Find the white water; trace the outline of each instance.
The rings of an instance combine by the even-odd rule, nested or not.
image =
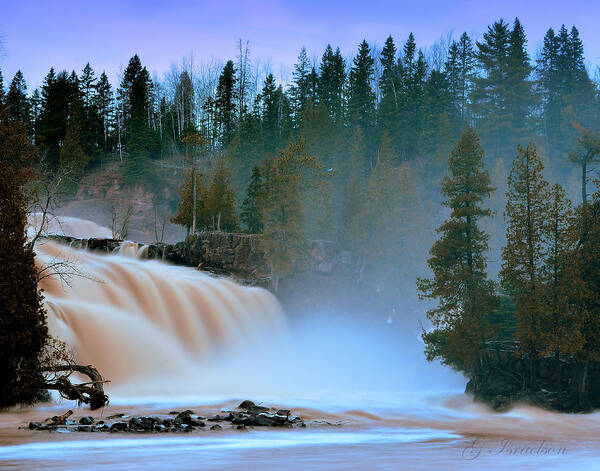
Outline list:
[[[341,315],[334,319],[315,312],[310,318],[285,320],[275,299],[265,290],[243,288],[228,280],[215,279],[191,269],[136,259],[143,247],[133,244],[123,245],[117,255],[97,255],[49,243],[38,248],[40,263],[63,258],[75,261],[88,278],[75,277],[70,288],[55,280],[44,284],[51,332],[73,345],[81,362],[94,364],[113,382],[107,387],[113,404],[104,412],[125,411],[129,413],[165,412],[180,407],[208,413],[219,407],[234,407],[241,399],[248,398],[292,409],[307,419],[339,423],[340,427],[313,425],[302,431],[207,432],[201,436],[132,436],[41,435],[37,432],[14,431],[16,423],[44,418],[73,405],[63,404],[4,415],[4,428],[0,430],[0,462],[19,469],[79,469],[84,461],[86,469],[283,469],[600,469],[600,415],[563,415],[521,406],[505,414],[496,414],[463,395],[464,379],[439,365],[425,363],[415,327],[404,332],[385,324],[381,326],[359,322]],[[532,454],[522,450],[522,446],[539,446],[542,442],[554,452]],[[75,232],[80,229],[78,221],[66,220]]]

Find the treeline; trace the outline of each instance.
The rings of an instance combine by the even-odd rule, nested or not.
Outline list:
[[[176,171],[183,175],[179,201],[170,202],[174,222],[194,231],[207,228],[265,233],[279,253],[278,272],[284,274],[297,252],[300,238],[337,239],[358,261],[360,279],[381,280],[373,284],[380,290],[383,284],[389,289],[420,256],[420,247],[430,236],[429,221],[423,222],[438,198],[438,183],[448,167],[448,154],[466,126],[476,129],[499,188],[517,143],[534,141],[551,167],[561,172],[569,165],[568,154],[576,137],[598,126],[600,111],[598,89],[585,68],[583,45],[576,27],[547,31],[540,55],[533,60],[527,53],[527,38],[518,18],[510,25],[502,20],[493,23],[478,42],[465,33],[447,44],[438,43],[428,51],[419,50],[412,34],[399,46],[391,36],[376,51],[364,40],[350,61],[336,48],[328,46],[316,64],[302,48],[289,83],[278,83],[272,73],[266,73],[263,81],[252,64],[248,46],[241,41],[235,58],[223,64],[195,65],[190,59],[161,78],[152,77],[137,55],[130,59],[115,90],[104,73],[98,75],[88,64],[81,73],[50,70],[41,87],[28,96],[23,75],[18,71],[6,91],[0,86],[0,99],[5,103],[11,120],[23,122],[46,165],[53,171],[68,171],[73,191],[83,174],[109,160],[121,163],[125,184],[165,185],[161,177]],[[494,209],[504,205],[503,197],[498,197]]]
[[[598,294],[600,287],[600,192],[577,207],[567,198],[561,184],[549,184],[544,175],[544,168],[535,145],[531,143],[525,148],[518,147],[508,179],[507,201],[504,213],[506,224],[506,243],[502,251],[502,266],[498,284],[488,279],[486,271],[487,264],[488,236],[480,227],[480,220],[491,215],[484,202],[493,190],[488,173],[483,166],[483,152],[477,132],[468,127],[452,152],[449,175],[443,183],[444,204],[451,209],[450,218],[439,228],[440,238],[431,249],[429,263],[434,277],[418,281],[421,296],[438,300],[438,306],[427,312],[435,328],[423,334],[428,359],[438,358],[471,376],[477,376],[485,366],[486,341],[510,338],[518,339],[520,351],[528,360],[529,377],[523,379],[523,388],[534,393],[539,390],[537,365],[541,356],[555,357],[557,372],[561,367],[561,354],[572,354],[580,364],[582,372],[577,389],[581,409],[589,409],[589,379],[590,362],[600,360],[600,305]],[[593,159],[600,156],[600,134],[582,130],[574,158]],[[560,373],[556,387],[560,401],[562,386]],[[582,180],[582,193],[586,196],[586,181]]]
[[[518,143],[535,139],[554,158],[561,159],[576,134],[572,121],[587,128],[597,123],[599,112],[597,87],[586,71],[582,41],[576,28],[548,29],[539,56],[532,61],[527,52],[527,37],[518,18],[511,26],[501,19],[490,26],[479,42],[465,34],[447,44],[437,43],[427,55],[418,48],[413,34],[399,47],[390,35],[381,50],[375,51],[363,40],[354,58],[348,63],[339,50],[328,45],[318,64],[313,64],[305,48],[300,52],[290,84],[278,84],[270,72],[260,86],[247,49],[241,42],[236,60],[227,61],[219,72],[209,67],[197,68],[190,60],[161,79],[152,79],[138,56],[132,57],[122,75],[119,87],[114,91],[104,72],[98,77],[88,63],[81,73],[50,70],[41,87],[28,96],[23,74],[17,72],[3,96],[12,119],[27,123],[32,141],[47,152],[50,166],[73,163],[80,169],[99,164],[109,153],[128,163],[131,183],[150,171],[147,159],[167,156],[182,148],[182,141],[192,129],[203,135],[214,149],[230,149],[238,195],[249,180],[252,168],[261,163],[265,154],[282,147],[302,133],[313,138],[315,155],[329,168],[340,169],[346,163],[352,134],[360,126],[365,140],[365,172],[372,172],[383,132],[390,136],[395,163],[422,157],[430,165],[444,170],[448,153],[466,125],[477,129],[487,155],[509,162],[512,150]],[[69,145],[60,157],[65,142]]]

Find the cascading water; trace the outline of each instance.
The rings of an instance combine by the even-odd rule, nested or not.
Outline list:
[[[114,385],[136,382],[137,391],[146,380],[160,386],[158,393],[169,392],[169,380],[175,381],[171,389],[181,392],[183,383],[193,388],[200,371],[199,366],[206,363],[224,348],[241,345],[260,337],[261,332],[280,331],[284,325],[281,308],[274,296],[264,289],[241,286],[229,279],[217,278],[190,268],[172,266],[156,261],[139,261],[147,247],[124,241],[117,254],[101,255],[71,248],[46,239],[36,247],[37,262],[46,265],[60,263],[59,271],[76,272],[66,284],[58,275],[41,280],[50,333],[73,347],[78,363],[95,365]],[[64,230],[69,226],[77,233],[78,220],[65,217],[60,226]],[[95,234],[106,235],[101,227]],[[86,223],[87,237],[91,226]]]

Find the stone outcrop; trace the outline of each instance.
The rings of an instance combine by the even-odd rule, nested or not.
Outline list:
[[[584,366],[571,355],[547,355],[535,360],[536,381],[533,386],[529,384],[531,365],[528,355],[519,353],[519,342],[507,340],[487,342],[480,359],[482,366],[480,374],[472,376],[466,386],[466,392],[471,394],[475,399],[483,402],[498,410],[504,410],[516,402],[527,402],[543,408],[568,412],[581,412],[600,407],[600,365],[592,362],[589,367],[587,395],[580,392]]]
[[[260,248],[260,235],[204,231],[188,236],[184,241],[173,244],[153,244],[143,245],[144,249],[139,251],[140,258],[159,259],[176,264],[194,267],[220,274],[232,275],[239,279],[256,284],[267,285],[270,275],[270,270],[264,253]],[[329,241],[315,240],[308,242],[306,255],[297,263],[296,272],[328,276],[349,274],[353,268],[351,257],[349,253],[340,249],[337,243]],[[123,242],[115,239],[79,239],[68,236],[53,235],[48,237],[73,247],[104,253],[112,253],[118,251]]]
[[[32,430],[70,432],[85,432],[166,433],[170,432],[177,433],[198,431],[207,429],[214,430],[236,429],[238,430],[255,427],[272,427],[281,428],[306,427],[302,417],[290,414],[290,410],[273,409],[255,404],[251,401],[247,400],[241,403],[236,410],[227,410],[223,409],[219,412],[205,417],[197,415],[191,410],[179,411],[171,411],[168,415],[160,414],[148,416],[128,416],[121,413],[98,419],[91,416],[83,416],[78,420],[69,418],[74,414],[71,410],[62,415],[49,418],[42,422],[30,422],[25,428]]]

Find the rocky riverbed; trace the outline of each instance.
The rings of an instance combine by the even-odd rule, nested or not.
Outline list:
[[[40,422],[34,421],[24,424],[20,428],[32,430],[63,433],[67,432],[152,433],[183,433],[206,429],[213,430],[242,430],[253,427],[304,428],[305,424],[301,417],[293,414],[290,410],[271,408],[256,404],[246,399],[235,410],[221,409],[211,415],[197,415],[193,410],[171,411],[167,414],[140,415],[130,416],[123,413],[112,414],[104,418],[85,415],[76,418],[71,410],[61,415],[48,418]]]

